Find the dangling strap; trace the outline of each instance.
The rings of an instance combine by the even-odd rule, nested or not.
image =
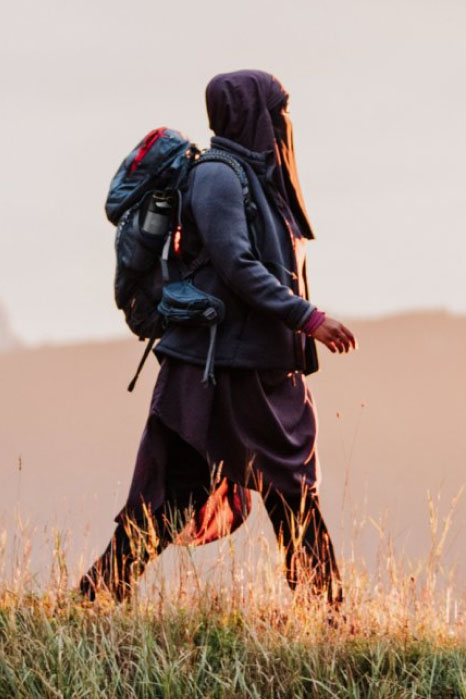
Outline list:
[[[162,272],[162,276],[164,284],[167,284],[169,281],[168,258],[172,239],[172,230],[168,234],[163,247],[162,253],[160,259],[160,263]]]
[[[138,366],[137,370],[127,389],[130,392],[132,392],[135,386],[140,373],[153,347],[158,336],[162,321],[159,315],[155,324],[153,332],[151,336],[148,341],[141,359]]]
[[[214,364],[215,350],[217,327],[216,323],[209,327],[210,334],[209,343],[209,347],[202,382],[205,386],[209,385],[210,380],[214,386],[216,383],[214,372]]]
[[[206,249],[204,247],[197,257],[189,264],[184,272],[183,271],[182,278],[183,280],[192,278],[197,271],[204,266],[210,262],[210,257]]]
[[[163,247],[160,259],[163,283],[165,284],[169,283],[169,278],[168,257],[169,259],[171,245],[173,238],[175,232],[181,232],[182,195],[181,192],[178,188],[176,191],[177,199],[177,209],[176,224],[173,229],[173,226],[168,234]],[[176,237],[175,242],[176,244]]]

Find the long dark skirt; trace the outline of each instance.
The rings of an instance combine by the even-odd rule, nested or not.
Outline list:
[[[180,464],[180,459],[170,458],[165,427],[177,434],[205,460],[207,473],[221,468],[221,475],[240,486],[265,492],[272,488],[289,497],[300,497],[304,489],[317,494],[320,480],[320,471],[316,448],[316,416],[310,392],[301,373],[288,373],[280,370],[216,369],[216,385],[205,386],[201,383],[203,368],[165,357],[162,363],[152,398],[149,416],[143,435],[127,502],[118,519],[129,510],[137,511],[142,499],[154,511],[160,507],[166,499],[167,478],[176,474],[176,482],[189,489],[198,482],[200,468],[194,469],[189,459]]]
[[[127,502],[116,518],[118,526],[113,539],[102,556],[80,582],[87,595],[100,576],[108,586],[115,576],[112,566],[116,566],[116,594],[121,598],[131,586],[131,569],[136,560],[128,535],[128,521],[143,525],[149,515],[158,530],[157,551],[161,552],[168,543],[188,540],[198,545],[215,540],[238,527],[248,515],[250,507],[249,489],[257,489],[261,494],[277,537],[285,546],[287,579],[293,589],[297,581],[297,562],[309,570],[313,591],[327,592],[329,601],[341,600],[340,579],[331,541],[320,511],[318,496],[320,473],[316,450],[316,418],[312,400],[303,375],[274,370],[216,369],[216,386],[204,387],[201,382],[203,369],[169,358],[164,358],[152,397],[149,415],[141,441]],[[188,507],[192,514],[181,530],[175,531],[166,524],[173,513],[186,513]],[[144,546],[137,556],[140,573],[151,554]],[[296,542],[296,520],[300,519],[301,540]]]

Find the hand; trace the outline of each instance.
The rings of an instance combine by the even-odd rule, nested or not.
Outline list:
[[[321,342],[333,353],[346,353],[353,349],[357,349],[357,342],[350,330],[341,323],[327,316],[321,325],[312,333],[312,337]]]

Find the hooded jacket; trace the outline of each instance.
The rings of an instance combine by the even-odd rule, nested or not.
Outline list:
[[[314,309],[308,299],[305,264],[305,250],[307,239],[313,236],[302,201],[295,170],[291,132],[280,110],[289,97],[275,77],[260,71],[239,71],[235,73],[216,76],[208,85],[206,95],[210,124],[217,135],[211,141],[212,147],[226,152],[240,162],[248,177],[251,196],[257,208],[254,246],[248,224],[240,182],[233,170],[223,162],[204,162],[191,170],[184,198],[182,249],[185,261],[202,258],[207,261],[194,274],[193,283],[198,288],[220,298],[225,303],[225,317],[218,327],[215,362],[218,367],[265,369],[312,372],[318,367],[314,341],[299,331]],[[166,330],[156,349],[157,356],[168,355],[198,365],[204,365],[210,337],[206,328],[173,326]]]
[[[194,259],[205,250],[209,260],[193,274],[193,282],[196,287],[221,299],[225,305],[225,318],[218,328],[215,359],[215,366],[312,372],[318,368],[314,341],[304,336],[300,329],[315,308],[308,302],[305,272],[305,238],[294,238],[276,205],[268,199],[261,183],[267,169],[267,154],[250,151],[227,139],[214,137],[211,145],[232,154],[243,166],[248,176],[252,198],[258,209],[256,220],[256,241],[260,259],[255,256],[248,226],[240,182],[233,170],[224,163],[206,162],[191,171],[183,209],[183,250],[187,259]],[[210,337],[206,328],[183,327],[173,325],[166,330],[156,349],[157,356],[169,355],[197,365],[204,365]]]

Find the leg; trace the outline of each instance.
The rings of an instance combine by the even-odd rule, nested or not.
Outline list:
[[[183,527],[186,520],[186,514],[189,509],[202,507],[209,496],[210,472],[206,462],[201,455],[171,430],[167,432],[167,446],[169,457],[165,486],[166,496],[164,504],[153,514],[141,508],[130,517],[119,523],[110,542],[104,552],[84,576],[80,580],[79,587],[81,594],[92,602],[99,587],[107,588],[119,603],[130,596],[134,579],[142,574],[149,560],[163,551]]]
[[[342,600],[342,591],[340,574],[336,561],[332,542],[320,510],[318,496],[309,490],[300,497],[283,497],[278,491],[271,489],[264,497],[264,503],[272,523],[277,539],[285,548],[286,573],[288,583],[293,591],[303,573],[314,594],[320,595],[326,592],[329,603],[339,604]]]
[[[144,540],[137,542],[130,534],[132,522],[128,521],[126,527],[122,523],[118,524],[112,537],[104,552],[80,580],[79,587],[82,596],[89,600],[94,601],[98,588],[108,589],[118,602],[122,602],[131,595],[132,582],[136,572],[134,568],[137,566],[138,574],[142,574],[149,557],[149,548]],[[161,544],[159,552],[164,548]],[[143,530],[138,527],[138,532]]]

